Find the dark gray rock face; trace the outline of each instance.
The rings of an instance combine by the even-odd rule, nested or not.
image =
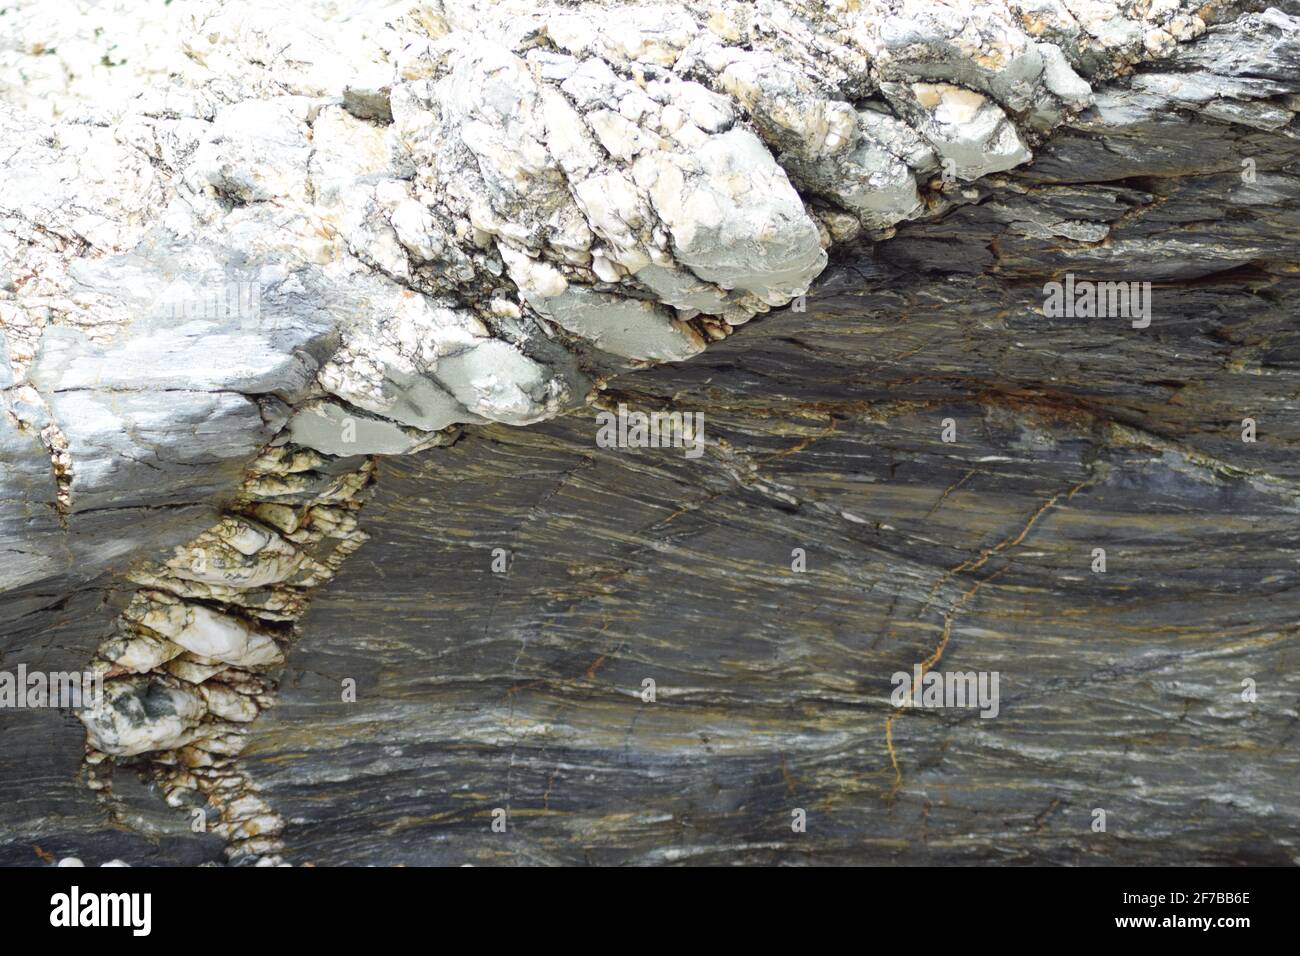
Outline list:
[[[85,728],[71,712],[49,709],[5,709],[0,754],[0,866],[41,866],[47,854],[77,857],[94,866],[117,858],[138,865],[191,865],[220,860],[224,841],[217,834],[193,834],[187,817],[167,806],[147,780],[129,772],[116,775],[114,790],[117,799],[111,806],[86,787],[81,767],[85,746]],[[4,625],[4,657],[0,669],[12,671],[22,661],[31,671],[60,672],[84,669],[87,649],[111,635],[115,595],[108,589],[93,587],[80,589],[70,598],[54,602],[47,596],[41,609]]]
[[[1057,136],[1031,168],[989,186],[987,197],[936,222],[904,227],[871,258],[850,256],[833,266],[802,312],[776,314],[687,364],[621,380],[604,394],[608,404],[705,413],[707,452],[693,461],[679,449],[599,449],[589,413],[526,430],[474,429],[457,445],[386,465],[366,520],[373,540],[315,603],[285,674],[280,708],[260,724],[245,756],[250,772],[289,821],[290,859],[323,862],[784,862],[1293,863],[1298,856],[1296,628],[1297,441],[1295,141],[1198,111],[1170,111],[1169,99],[1142,91],[1190,65],[1233,73],[1250,53],[1219,57],[1210,42],[1138,76]],[[1001,709],[989,720],[970,710],[898,710],[890,705],[891,675],[932,659],[936,669],[1000,673]],[[1081,280],[1151,280],[1151,325],[1139,329],[1123,317],[1045,317],[1043,284],[1071,272]],[[1276,81],[1244,66],[1223,82],[1274,97]],[[509,552],[509,572],[493,573],[493,548]],[[340,681],[356,681],[357,703],[341,702]],[[1257,441],[1242,441],[1242,418],[1256,420]],[[793,810],[807,811],[807,832],[791,831]],[[506,810],[507,833],[492,832],[494,809]],[[793,549],[804,549],[807,571],[792,571]]]
[[[884,298],[858,292],[816,297],[807,314],[776,317],[680,369],[631,380],[614,397],[636,408],[704,409],[708,452],[692,462],[677,449],[600,450],[587,415],[526,430],[478,430],[454,447],[386,465],[366,522],[374,538],[308,613],[275,710],[245,752],[250,771],[289,820],[292,859],[325,862],[811,862],[1290,863],[1300,834],[1296,780],[1295,557],[1290,541],[1298,530],[1294,477],[1261,472],[1268,447],[1297,423],[1284,409],[1287,372],[1238,380],[1238,401],[1279,410],[1257,446],[1242,446],[1235,420],[1218,436],[1188,428],[1188,416],[1216,413],[1153,401],[1144,410],[1113,404],[1114,378],[1070,377],[1073,395],[1047,390],[1048,371],[1062,372],[1069,339],[1123,343],[1169,381],[1184,345],[1177,322],[1139,333],[1097,320],[1072,329],[1026,328],[1014,388],[991,366],[971,368],[979,337],[956,334],[946,308],[927,318],[897,304],[898,274]],[[942,669],[1001,673],[1001,711],[990,720],[969,711],[895,711],[889,678],[939,650]],[[863,336],[890,346],[870,367],[861,362]],[[1205,287],[1197,296],[1239,296],[1236,280]],[[492,573],[492,548],[510,552],[509,573]],[[808,810],[808,833],[790,832],[792,809]],[[509,812],[508,835],[489,829],[495,807]],[[941,441],[942,418],[955,419],[958,443]],[[340,702],[343,679],[357,681],[357,703]],[[1233,347],[1222,342],[1202,357],[1226,363]],[[792,549],[806,549],[807,572],[791,571]],[[1092,833],[1093,809],[1107,810],[1107,832]],[[1260,304],[1263,325],[1291,306]],[[1106,573],[1092,573],[1095,548],[1106,549]],[[1258,684],[1258,701],[1241,700],[1244,679]],[[656,681],[656,702],[641,701],[644,679]],[[970,321],[995,323],[999,302]],[[1294,303],[1295,287],[1280,283],[1279,301]]]
[[[1300,20],[1275,10],[1237,17],[1095,89],[1096,106],[1060,121],[1023,166],[1003,119],[988,124],[986,176],[964,184],[896,158],[902,176],[927,171],[926,204],[875,245],[841,242],[805,300],[759,316],[689,360],[627,373],[599,348],[528,344],[525,392],[548,378],[605,382],[592,406],[539,422],[542,390],[527,393],[527,425],[469,423],[453,444],[378,459],[373,495],[358,519],[370,540],[330,573],[287,578],[295,622],[273,707],[239,731],[238,784],[274,812],[277,841],[248,854],[311,864],[800,863],[1292,864],[1300,860],[1297,635],[1300,347],[1300,158],[1294,115],[1300,104]],[[0,414],[0,556],[0,664],[53,670],[83,668],[138,593],[121,573],[192,539],[233,506],[272,525],[268,502],[305,509],[358,462],[283,446],[285,421],[322,396],[311,383],[346,323],[318,313],[305,293],[272,338],[190,326],[191,341],[142,333],[106,345],[66,329],[47,328],[29,374],[70,452],[71,474],[51,473],[51,448]],[[218,862],[237,831],[192,833],[190,808],[147,761],[120,760],[109,791],[87,789],[82,722],[51,709],[0,711],[0,864],[33,865],[49,855],[163,864]],[[612,448],[599,439],[598,410],[703,414],[702,447]],[[407,389],[385,419],[337,404],[396,447],[416,449],[443,393],[418,392],[395,364],[383,382]],[[894,692],[921,674],[996,676],[997,695],[983,707],[902,707]],[[763,126],[762,103],[748,105],[804,195],[825,196],[838,173]],[[243,503],[230,504],[250,458],[269,440],[305,457]],[[963,97],[921,91],[902,112],[940,139]],[[196,589],[184,597],[252,621],[270,598]],[[112,263],[76,272],[86,292],[121,298]],[[333,362],[354,398],[368,380],[363,349]],[[382,86],[358,85],[351,105],[384,120]],[[468,408],[496,372],[479,368],[454,405]],[[960,70],[957,76],[1009,104],[1018,94]],[[185,745],[164,751],[167,767],[213,756]],[[938,65],[893,63],[899,74],[933,82]],[[731,65],[728,92],[745,103],[745,68]],[[508,405],[497,383],[477,411]],[[507,347],[478,337],[478,355]],[[529,335],[502,322],[512,346]]]

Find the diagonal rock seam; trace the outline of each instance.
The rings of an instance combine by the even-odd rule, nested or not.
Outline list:
[[[349,461],[280,446],[268,448],[250,468],[241,497],[219,524],[181,548],[169,560],[132,571],[127,580],[140,587],[117,622],[118,633],[99,647],[92,669],[105,675],[105,704],[83,714],[88,734],[86,782],[111,802],[111,755],[121,758],[143,757],[170,806],[191,809],[196,830],[214,832],[228,841],[227,857],[277,864],[283,823],[236,764],[249,724],[273,702],[274,683],[265,674],[284,662],[284,648],[312,590],[332,578],[347,556],[366,540],[357,519],[374,478],[375,460]]]
[[[18,439],[39,434],[55,483],[51,503],[63,525],[116,500],[111,459],[162,453],[137,421],[128,449],[87,434],[84,423],[151,390],[174,390],[195,421],[257,436],[214,457],[232,463],[260,448],[254,463],[197,490],[220,499],[221,518],[162,561],[135,567],[125,577],[138,588],[94,662],[110,678],[106,706],[86,715],[90,785],[107,788],[106,762],[145,760],[172,804],[209,812],[232,860],[278,863],[283,825],[236,763],[248,723],[272,702],[273,678],[307,599],[365,539],[356,521],[381,455],[410,453],[452,440],[460,424],[532,424],[583,406],[619,371],[690,358],[749,320],[806,294],[834,244],[886,240],[900,222],[937,218],[988,195],[981,178],[1022,165],[1057,124],[1092,104],[1092,86],[1198,38],[1228,5],[1108,3],[1088,21],[1066,11],[990,3],[938,14],[929,5],[741,3],[536,8],[533,4],[450,2],[389,10],[349,45],[334,45],[279,7],[193,4],[182,45],[190,61],[167,90],[152,89],[109,118],[88,113],[52,126],[0,107],[0,125],[21,144],[12,168],[24,170],[0,201],[0,344],[5,423]],[[1280,108],[1212,85],[1182,91],[1188,104],[1268,126]],[[1297,35],[1296,19],[1272,11],[1240,17],[1231,28],[1282,45]],[[255,314],[200,303],[204,286],[234,280],[257,290]],[[263,55],[286,34],[311,54],[290,60]],[[138,196],[96,193],[100,181],[142,183]],[[63,156],[77,147],[91,150],[70,177]],[[228,346],[214,357],[198,346],[217,334]],[[199,325],[176,345],[175,319]],[[192,500],[196,487],[182,482],[174,500]]]

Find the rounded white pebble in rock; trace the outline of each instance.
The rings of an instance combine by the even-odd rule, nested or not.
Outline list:
[[[57,867],[84,867],[84,863],[79,858],[71,857],[61,859],[57,864]]]
[[[131,865],[119,859],[115,859],[101,864],[101,868],[110,867],[125,867],[129,868]]]

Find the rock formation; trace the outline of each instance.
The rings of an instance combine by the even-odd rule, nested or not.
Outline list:
[[[1300,7],[1170,0],[554,3],[434,0],[342,14],[332,3],[176,2],[159,17],[85,3],[74,16],[21,2],[0,20],[0,668],[101,674],[104,700],[74,714],[47,708],[0,709],[0,861],[35,864],[43,854],[140,863],[781,862],[1295,862],[1299,849],[1294,531],[1300,530],[1296,355]],[[890,682],[949,670],[1001,677],[997,713],[899,705]],[[696,416],[696,449],[608,447],[595,412]]]

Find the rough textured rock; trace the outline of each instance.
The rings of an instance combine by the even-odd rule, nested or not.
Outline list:
[[[0,397],[0,665],[101,671],[111,691],[79,720],[54,710],[0,712],[0,860],[32,863],[32,843],[91,862],[918,862],[1295,862],[1297,854],[1292,526],[1297,516],[1295,337],[1300,10],[1182,3],[923,3],[547,5],[464,0],[340,15],[328,5],[173,3],[156,23],[90,6],[52,23],[41,4],[18,4],[0,26]],[[1001,673],[999,716],[891,705],[891,674],[916,668]],[[592,411],[703,412],[704,454],[601,447]],[[1111,295],[1125,311],[1051,307],[1052,283]]]

